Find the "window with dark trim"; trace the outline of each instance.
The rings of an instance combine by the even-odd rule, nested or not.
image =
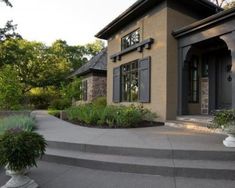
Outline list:
[[[189,66],[189,102],[194,103],[198,103],[199,101],[199,61],[197,57],[195,56],[193,56]]]
[[[121,101],[124,102],[137,102],[138,100],[138,89],[139,91],[138,84],[138,62],[137,60],[132,62],[121,66]]]
[[[128,48],[140,42],[140,30],[138,29],[134,31],[125,36],[121,39],[121,49],[123,50]]]
[[[129,63],[116,67],[113,70],[113,101],[114,103],[125,102],[135,102],[148,103],[150,102],[150,98],[151,88],[150,89],[151,83],[151,57],[147,57],[142,59],[133,61]]]

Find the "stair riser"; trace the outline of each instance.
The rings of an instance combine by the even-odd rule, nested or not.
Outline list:
[[[141,165],[133,164],[126,164],[109,162],[81,159],[66,157],[51,155],[45,155],[42,160],[44,161],[51,162],[68,165],[81,167],[99,170],[102,170],[116,172],[121,172],[141,174],[158,175],[162,176],[177,177],[188,177],[197,178],[214,179],[235,180],[235,170],[223,170],[205,169],[183,168],[174,167],[150,166]]]
[[[164,158],[171,159],[171,158],[178,159],[199,160],[214,160],[231,161],[235,161],[235,152],[231,152],[211,151],[205,151],[173,150],[175,151],[169,150],[152,149],[136,148],[116,147],[104,146],[81,144],[70,143],[60,142],[48,141],[48,148],[63,149],[65,150],[78,151],[90,153],[108,154],[115,155],[133,156],[138,157]]]

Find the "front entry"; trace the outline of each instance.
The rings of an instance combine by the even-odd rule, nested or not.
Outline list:
[[[232,104],[232,80],[231,69],[232,65],[231,54],[226,45],[223,41],[217,40],[212,40],[214,41],[209,41],[193,46],[188,55],[187,61],[185,63],[184,70],[183,74],[184,74],[183,84],[184,88],[186,102],[183,103],[184,115],[198,115],[202,114],[206,115],[210,114],[214,111],[220,109],[227,109],[231,108]]]

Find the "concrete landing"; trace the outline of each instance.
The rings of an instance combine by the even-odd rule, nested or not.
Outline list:
[[[36,111],[32,113],[36,116],[38,123],[38,128],[37,132],[43,135],[49,141],[54,141],[70,143],[74,143],[96,145],[118,147],[144,148],[149,149],[157,149],[180,150],[189,150],[212,151],[235,151],[235,148],[227,148],[221,143],[226,137],[226,135],[209,133],[200,131],[176,128],[167,126],[155,127],[132,129],[104,129],[88,128],[75,125],[61,120],[55,117],[48,115],[46,111]]]

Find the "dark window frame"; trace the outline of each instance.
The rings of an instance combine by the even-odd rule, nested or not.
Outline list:
[[[139,28],[135,30],[121,38],[121,50],[124,50],[129,48],[135,45],[136,44],[140,43],[140,30]]]
[[[121,98],[121,102],[138,102],[139,100],[139,86],[138,84],[139,80],[139,75],[138,60],[134,60],[134,61],[124,64],[120,66],[121,69],[120,74],[121,72],[120,81],[120,88]],[[134,85],[131,84],[135,83],[134,84]]]

